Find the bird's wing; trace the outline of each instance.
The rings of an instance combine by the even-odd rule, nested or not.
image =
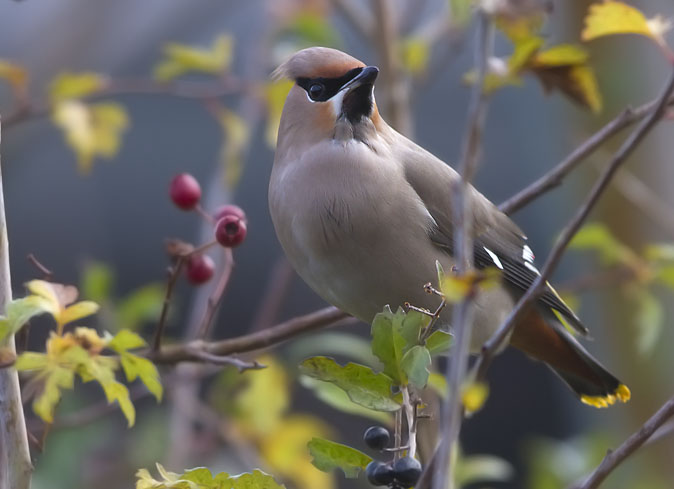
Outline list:
[[[479,269],[494,266],[502,270],[504,282],[519,294],[524,293],[532,284],[540,274],[534,265],[534,256],[523,233],[513,221],[495,207],[490,201],[471,186],[467,196],[470,202],[474,256],[474,264]],[[443,162],[411,142],[404,152],[404,170],[407,181],[416,192],[435,221],[435,225],[429,232],[429,236],[433,243],[448,253],[453,255],[452,189],[459,177],[455,171]],[[582,334],[587,334],[588,330],[572,310],[568,307],[550,284],[546,282],[546,288],[538,302],[559,312],[575,330]]]

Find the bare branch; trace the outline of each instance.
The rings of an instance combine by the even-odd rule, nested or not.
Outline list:
[[[364,39],[370,40],[373,30],[374,21],[370,12],[363,7],[353,2],[353,0],[333,0],[333,5],[353,26]]]
[[[234,265],[233,256],[231,248],[224,248],[224,260],[223,269],[219,281],[208,300],[205,312],[199,330],[198,337],[202,339],[207,338],[214,317],[224,296],[227,286],[229,282]]]
[[[499,205],[499,209],[506,214],[511,214],[522,208],[538,197],[561,184],[564,178],[584,160],[611,137],[632,124],[641,120],[653,111],[660,102],[659,98],[634,109],[627,108],[616,117],[592,135],[556,166],[540,178]],[[674,105],[674,99],[669,99],[667,105]]]
[[[610,474],[616,468],[638,449],[646,443],[656,431],[660,427],[668,420],[674,416],[674,396],[664,403],[656,413],[643,424],[641,428],[629,437],[614,451],[609,450],[599,466],[586,478],[582,482],[578,482],[570,487],[570,489],[596,489]]]
[[[160,350],[162,337],[164,332],[169,309],[174,288],[178,279],[185,260],[183,256],[178,256],[175,263],[169,270],[165,295],[160,316],[152,344],[152,350],[156,352]]]
[[[229,75],[214,82],[198,82],[181,80],[169,82],[161,82],[146,78],[108,79],[99,90],[81,99],[85,100],[96,100],[106,97],[131,94],[146,95],[164,95],[199,100],[206,100],[248,91],[254,95],[259,88],[258,83],[247,81]],[[4,125],[6,129],[28,120],[48,116],[53,106],[46,101],[22,101],[13,112],[4,117]]]
[[[628,137],[620,147],[606,167],[575,215],[563,230],[544,265],[537,279],[520,299],[498,331],[484,344],[481,354],[475,367],[479,378],[483,378],[495,353],[505,340],[516,322],[525,311],[540,295],[544,289],[547,280],[555,269],[572,238],[581,226],[611,181],[615,173],[649,132],[664,115],[669,98],[674,90],[674,71],[663,92],[657,99],[651,112]]]
[[[447,190],[453,192],[453,201],[455,266],[459,275],[467,273],[472,267],[472,239],[469,232],[471,228],[468,193],[471,179],[474,174],[481,155],[482,135],[488,108],[488,97],[483,88],[489,60],[493,47],[494,31],[490,16],[481,10],[478,15],[478,40],[476,51],[477,80],[473,89],[471,105],[469,110],[467,132],[464,142],[462,159],[457,168],[461,177],[454,188]],[[439,456],[441,461],[448,460],[449,467],[442,463],[437,464],[432,486],[436,489],[443,489],[447,487],[447,480],[452,480],[454,468],[452,458],[448,457],[450,449],[458,439],[463,418],[463,410],[460,393],[468,366],[468,359],[473,316],[473,294],[468,294],[466,298],[454,308],[452,320],[455,337],[454,346],[450,360],[447,364],[446,375],[448,382],[449,399],[444,403],[442,412],[443,426],[443,436],[439,446]]]
[[[11,368],[2,368],[0,372],[0,489],[28,489],[30,484],[32,468],[18,376],[17,370]],[[1,172],[0,175],[0,311],[4,314],[6,306],[12,299],[7,230]],[[11,355],[15,353],[14,335],[10,334],[4,340],[0,341],[0,347],[5,350]]]
[[[332,326],[349,316],[335,307],[328,307],[309,314],[294,318],[267,329],[235,338],[212,342],[197,340],[185,344],[169,345],[156,352],[146,351],[145,355],[157,364],[173,364],[181,362],[200,362],[204,361],[196,352],[203,352],[213,355],[223,356],[251,351],[275,345],[305,333]]]
[[[194,358],[210,364],[221,366],[234,366],[241,372],[248,370],[254,370],[266,368],[266,366],[259,363],[257,361],[249,362],[230,356],[220,356],[198,349],[190,349],[189,352]]]

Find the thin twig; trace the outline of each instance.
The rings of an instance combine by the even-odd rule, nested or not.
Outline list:
[[[459,275],[466,274],[472,267],[472,242],[470,231],[472,227],[469,198],[470,182],[475,172],[481,153],[482,134],[488,109],[488,96],[483,88],[489,59],[493,48],[494,28],[488,14],[481,10],[478,14],[478,41],[476,47],[476,56],[477,80],[473,89],[471,104],[469,110],[467,132],[464,142],[462,158],[457,168],[461,178],[453,188],[447,190],[454,192],[453,199],[455,267]],[[449,455],[450,449],[458,439],[463,417],[463,411],[460,394],[467,370],[473,313],[473,293],[469,293],[460,304],[456,305],[453,312],[452,321],[455,337],[453,351],[446,368],[449,397],[443,406],[442,414],[443,424],[443,434],[439,449],[440,461],[447,461],[447,465],[438,463],[433,480],[433,488],[438,489],[446,489],[454,478],[452,459]]]
[[[363,7],[353,2],[353,0],[333,0],[333,5],[352,25],[364,39],[369,41],[373,33],[374,19],[372,18],[372,14]]]
[[[475,367],[478,378],[484,378],[487,369],[495,353],[503,343],[516,322],[529,306],[537,299],[544,289],[547,280],[555,269],[572,238],[581,226],[611,181],[615,173],[665,113],[668,99],[674,90],[674,71],[665,88],[659,97],[652,111],[627,138],[620,147],[606,167],[575,215],[563,230],[544,265],[538,277],[523,296],[519,300],[515,307],[497,331],[484,345]]]
[[[198,338],[203,339],[207,338],[215,315],[223,298],[230,279],[234,264],[232,251],[231,248],[224,248],[224,257],[223,270],[217,285],[208,299],[203,318],[201,322],[198,334]]]
[[[32,252],[27,255],[27,260],[43,275],[43,279],[48,281],[52,280],[53,272],[40,262]]]
[[[614,451],[609,450],[599,466],[585,479],[572,485],[569,489],[596,489],[611,473],[611,472],[623,462],[638,449],[645,444],[661,425],[674,416],[674,397],[672,397],[660,407],[656,413],[643,424],[641,428],[630,436]]]
[[[240,93],[248,91],[253,95],[259,87],[256,83],[231,77],[213,82],[176,81],[170,82],[159,82],[151,79],[139,78],[117,79],[108,79],[100,89],[80,99],[91,101],[107,97],[121,95],[165,95],[200,100]],[[40,101],[36,102],[24,101],[19,104],[15,110],[4,117],[3,125],[7,128],[13,127],[19,123],[28,120],[48,116],[53,108],[49,101]]]
[[[373,0],[373,8],[376,20],[375,26],[376,30],[373,41],[377,49],[383,85],[386,89],[384,101],[387,114],[387,119],[395,129],[401,133],[410,136],[412,129],[412,118],[409,110],[410,104],[410,86],[402,69],[399,54],[396,48],[399,44],[398,21],[396,15],[394,3],[389,0]]]
[[[272,325],[276,320],[292,283],[297,275],[285,256],[282,256],[277,260],[270,273],[269,277],[266,281],[265,290],[252,323],[250,331],[259,331]]]
[[[327,307],[312,313],[294,318],[267,329],[238,337],[212,342],[206,342],[202,340],[196,340],[188,343],[164,346],[160,351],[146,351],[145,355],[156,363],[165,364],[175,364],[181,362],[199,362],[200,358],[195,355],[194,351],[200,351],[215,355],[223,356],[256,350],[278,344],[305,333],[331,326],[346,318],[347,314],[334,307]]]
[[[538,197],[561,184],[564,178],[584,160],[611,137],[632,124],[641,120],[653,111],[661,102],[659,98],[634,109],[627,108],[616,117],[596,132],[575,149],[562,161],[540,178],[499,205],[499,209],[506,214],[511,214],[522,208]],[[674,105],[674,99],[669,99],[667,105]]]
[[[199,349],[192,349],[188,352],[193,355],[195,359],[203,361],[205,363],[222,366],[234,366],[241,372],[248,370],[254,370],[266,368],[267,367],[256,361],[250,362],[242,360],[232,356],[227,356],[215,355]]]
[[[159,319],[153,340],[152,347],[152,351],[157,352],[160,350],[162,337],[164,332],[169,309],[174,289],[182,268],[185,261],[185,257],[178,256],[174,265],[169,270],[166,291]]]

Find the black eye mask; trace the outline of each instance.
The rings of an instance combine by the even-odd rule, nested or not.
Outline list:
[[[300,77],[295,82],[306,91],[311,100],[319,102],[323,102],[328,100],[338,93],[342,86],[355,77],[361,72],[363,68],[356,68],[349,71],[341,77],[333,78],[312,78]]]

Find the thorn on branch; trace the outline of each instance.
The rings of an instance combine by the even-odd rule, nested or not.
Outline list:
[[[52,279],[53,275],[52,271],[39,261],[33,253],[28,253],[27,258],[28,262],[32,264],[43,276],[43,280],[49,281]]]
[[[233,366],[237,368],[240,373],[242,373],[247,370],[257,370],[266,368],[266,365],[263,365],[256,361],[250,362],[242,360],[232,356],[222,356],[209,353],[205,351],[194,348],[191,348],[187,350],[189,354],[193,356],[194,359],[207,363],[220,366]]]

